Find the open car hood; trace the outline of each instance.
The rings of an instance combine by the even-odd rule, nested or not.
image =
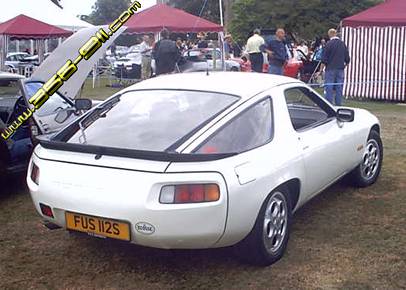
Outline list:
[[[54,50],[32,75],[31,80],[47,82],[69,59],[73,61],[79,56],[79,50],[101,27],[108,31],[108,26],[93,26],[95,27],[84,28],[75,33]],[[59,90],[58,92],[71,99],[74,99],[92,69],[99,59],[102,58],[106,51],[113,42],[125,29],[125,27],[121,27],[115,34],[109,38],[89,60],[82,60],[78,65],[78,71],[67,81],[64,84]]]

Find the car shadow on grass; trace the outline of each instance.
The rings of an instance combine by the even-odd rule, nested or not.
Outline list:
[[[2,201],[3,200],[4,200],[16,195],[16,194],[20,194],[28,192],[28,190],[26,182],[26,176],[25,172],[20,174],[15,174],[6,176],[8,177],[3,177],[1,181],[0,192],[0,205]]]

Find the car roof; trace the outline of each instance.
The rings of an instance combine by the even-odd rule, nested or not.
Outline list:
[[[240,96],[244,99],[250,98],[273,87],[289,83],[296,83],[301,82],[296,79],[263,73],[231,72],[210,72],[208,76],[205,72],[192,72],[194,73],[171,74],[152,78],[129,87],[125,91],[131,90],[152,89],[167,89],[190,90],[210,91]]]
[[[4,72],[0,72],[0,79],[11,79],[13,80],[24,79],[25,77],[21,75],[17,74],[10,73]]]

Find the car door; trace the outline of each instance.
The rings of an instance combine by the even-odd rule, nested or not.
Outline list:
[[[22,97],[22,89],[20,85],[20,78],[12,75],[8,77],[7,75],[0,78],[0,132],[3,132],[4,129],[17,119],[18,114],[24,110],[20,104],[25,102]],[[6,143],[8,152],[3,154],[7,155],[8,162],[7,166],[13,167],[25,162],[28,160],[32,150],[32,146],[28,124],[24,124],[18,129],[16,133],[11,136]]]
[[[40,133],[45,134],[54,132],[66,125],[79,116],[76,114],[72,114],[73,100],[75,98],[93,67],[104,54],[107,49],[119,35],[123,32],[123,28],[121,28],[113,35],[94,53],[92,57],[86,60],[84,59],[77,65],[78,69],[60,88],[57,93],[51,96],[38,111],[34,113],[33,117],[39,127]],[[74,61],[79,55],[80,48],[88,42],[102,27],[107,30],[107,28],[102,26],[93,26],[95,27],[84,28],[75,33],[54,50],[40,66],[34,72],[31,78],[25,82],[24,90],[24,94],[27,104],[29,100],[43,84],[56,74],[59,69],[65,65],[68,60]],[[64,118],[63,122],[57,122],[55,118],[59,110],[70,111],[68,118]]]
[[[53,96],[48,99],[33,115],[33,118],[38,126],[38,134],[49,134],[54,132],[58,130],[78,117],[72,100],[63,96],[59,92],[55,92]],[[35,81],[25,81],[23,84],[25,92],[25,95],[28,101],[42,86],[44,83]],[[57,119],[57,115],[62,111],[66,112],[66,117],[59,121]],[[37,135],[35,131],[34,135]]]
[[[312,90],[304,86],[298,85],[285,86],[283,91],[292,124],[296,132],[305,165],[306,177],[303,185],[307,197],[310,198],[343,175],[348,169],[350,156],[348,155],[355,151],[351,136],[347,136],[348,131],[344,130],[344,125],[336,120],[336,112],[331,106]]]

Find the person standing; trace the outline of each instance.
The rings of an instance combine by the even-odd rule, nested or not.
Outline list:
[[[254,32],[253,36],[252,36],[248,39],[246,47],[246,51],[249,55],[250,60],[253,72],[259,72],[259,73],[263,72],[263,65],[264,61],[263,50],[265,43],[264,39],[260,36],[261,33],[259,29],[255,29]]]
[[[225,55],[225,59],[228,60],[231,58],[232,58],[233,50],[233,43],[232,36],[229,34],[227,34],[224,39],[225,39],[224,44]]]
[[[334,88],[336,93],[335,98],[335,105],[340,106],[342,105],[343,88],[344,78],[344,70],[346,66],[350,64],[350,58],[349,51],[347,47],[344,42],[337,37],[337,31],[334,29],[329,29],[328,34],[330,40],[323,49],[321,71],[325,71],[325,89],[326,99],[332,104],[334,104]]]
[[[266,50],[269,56],[269,73],[277,75],[283,75],[283,68],[286,63],[288,59],[288,55],[287,50],[285,43],[285,32],[283,28],[278,28],[275,35],[277,37],[273,40],[269,41]]]
[[[204,32],[200,32],[197,36],[199,39],[198,43],[197,44],[197,48],[202,49],[208,48],[208,42],[206,40],[206,36]]]
[[[110,47],[110,49],[112,57],[114,57],[115,59],[116,55],[116,43],[115,45],[114,41]]]
[[[180,54],[175,42],[169,39],[169,32],[166,28],[161,31],[161,40],[157,42],[152,52],[156,63],[156,75],[166,74],[171,73],[175,70],[176,64],[179,59]]]
[[[317,61],[321,61],[322,59],[323,51],[326,45],[326,41],[323,37],[320,41],[320,44],[315,49],[315,50],[314,54],[313,59]]]
[[[144,35],[143,37],[143,41],[140,46],[140,49],[142,57],[142,79],[145,80],[151,77],[152,72],[151,65],[151,57],[153,46],[153,39],[148,35]]]

